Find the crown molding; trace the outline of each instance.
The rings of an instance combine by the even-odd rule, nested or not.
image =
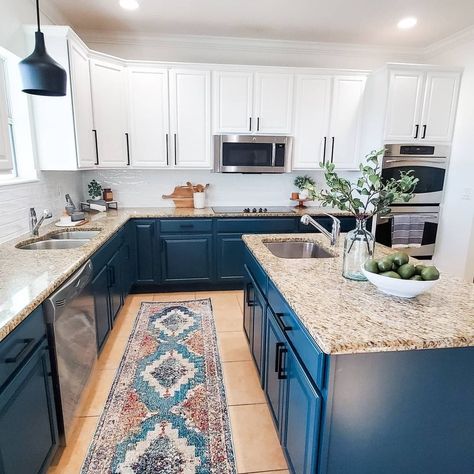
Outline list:
[[[42,2],[40,5],[40,11],[42,15],[46,18],[54,25],[69,25],[67,18],[58,11],[52,4],[48,2],[49,3]],[[31,0],[31,3],[35,6],[35,0]]]
[[[420,57],[420,49],[409,47],[390,47],[356,44],[350,43],[311,42],[299,41],[232,37],[187,35],[153,35],[133,34],[129,32],[107,32],[91,30],[79,30],[79,34],[85,42],[92,45],[97,44],[140,46],[191,49],[201,48],[225,51],[254,52],[274,54],[323,55],[347,55],[394,56],[402,59],[405,58],[412,61]]]
[[[423,56],[425,60],[448,51],[453,48],[466,42],[474,40],[474,25],[472,25],[451,35],[424,48],[423,52]]]

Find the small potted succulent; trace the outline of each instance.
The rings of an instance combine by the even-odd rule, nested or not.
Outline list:
[[[307,175],[303,176],[297,176],[294,181],[294,185],[300,190],[299,195],[299,200],[302,201],[307,199],[310,200],[314,200],[317,196],[316,188],[315,185],[315,181],[310,176]]]
[[[88,193],[91,199],[94,200],[98,200],[101,198],[102,194],[102,188],[100,184],[94,179],[88,184]]]
[[[361,175],[354,183],[339,176],[336,171],[333,163],[320,163],[320,167],[324,169],[327,188],[319,193],[318,198],[322,205],[335,207],[341,210],[350,212],[356,219],[356,228],[346,235],[344,250],[344,261],[343,276],[350,279],[359,280],[366,280],[361,270],[361,266],[373,254],[375,239],[371,232],[366,229],[367,220],[376,215],[387,215],[390,211],[390,206],[396,201],[409,202],[412,198],[418,179],[412,176],[413,171],[400,172],[399,179],[392,178],[384,181],[381,177],[380,158],[384,154],[385,149],[371,151],[366,157],[366,162],[359,165]]]

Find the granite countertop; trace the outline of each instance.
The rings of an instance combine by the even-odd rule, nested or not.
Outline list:
[[[330,212],[336,215],[348,215],[346,213],[332,209],[317,207],[309,207],[305,209],[296,209],[291,212],[272,213],[267,215],[255,214],[216,213],[210,208],[201,209],[168,207],[166,208],[125,208],[91,215],[89,223],[80,227],[79,230],[101,230],[100,234],[82,247],[64,250],[22,250],[15,247],[19,242],[32,240],[29,235],[24,235],[0,245],[0,341],[6,336],[84,263],[131,218],[175,218],[249,217],[268,217],[297,216],[306,213],[313,215],[320,215],[326,212]],[[46,234],[67,230],[70,228],[59,228],[52,224],[44,224],[40,230],[40,238]]]
[[[327,239],[320,234],[248,235],[242,236],[246,244],[320,348],[326,353],[334,355],[341,354],[474,346],[474,285],[445,274],[431,290],[413,299],[405,299],[382,294],[372,283],[349,281],[342,277],[342,243],[334,250],[329,247]],[[284,259],[276,257],[265,247],[264,241],[309,240],[316,242],[337,256],[333,258],[319,259]],[[376,257],[391,253],[391,249],[381,246],[376,246]]]

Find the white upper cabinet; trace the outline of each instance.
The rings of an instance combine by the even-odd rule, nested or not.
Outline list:
[[[128,71],[129,99],[129,119],[131,164],[136,167],[164,167],[169,166],[169,116],[168,93],[168,70],[156,68],[130,67]]]
[[[296,80],[295,113],[295,123],[293,152],[294,154],[293,165],[293,169],[319,169],[319,163],[323,161],[327,152],[330,112],[332,76],[304,75],[297,75]]]
[[[128,152],[127,140],[128,134],[126,124],[126,91],[125,72],[123,67],[113,62],[93,59],[91,63],[92,97],[93,102],[94,129],[96,134],[98,154],[98,166],[106,168],[116,168],[125,167],[130,164]]]
[[[421,118],[422,128],[420,138],[426,140],[438,142],[449,142],[452,138],[454,129],[455,117],[457,106],[457,100],[459,91],[460,77],[459,73],[445,72],[428,72],[426,76],[426,82],[423,108]]]
[[[89,59],[87,50],[80,44],[72,41],[68,41],[70,73],[75,129],[78,168],[88,168],[93,167],[96,163],[96,150],[95,145],[92,105],[90,72]]]
[[[359,144],[359,134],[366,78],[364,75],[344,76],[326,76],[298,75],[296,85],[295,123],[293,169],[319,169],[319,163],[333,162],[339,169],[357,169],[360,161]]]
[[[233,72],[215,71],[213,74],[213,99],[214,131],[217,133],[250,133],[252,129],[253,91],[253,74],[248,72]]]
[[[255,73],[255,112],[256,122],[254,130],[258,133],[290,134],[292,129],[292,109],[293,87],[293,74],[268,73]]]
[[[231,133],[280,134],[291,134],[292,127],[293,74],[283,73],[232,71],[214,71],[213,76],[213,101],[214,123],[213,129],[215,133]]]
[[[333,98],[331,110],[330,133],[330,143],[328,143],[328,152],[326,155],[326,162],[329,161],[335,164],[338,168],[351,169],[357,168],[360,161],[359,148],[359,137],[360,125],[366,79],[364,76],[336,76],[334,80],[334,85]]]
[[[420,68],[391,69],[389,75],[389,86],[385,128],[385,142],[422,142],[426,141],[439,142],[451,142],[453,132],[459,87],[460,77],[459,72],[449,72]]]
[[[6,85],[6,74],[4,61],[0,56],[0,170],[11,170],[13,167],[9,137],[9,124],[8,120],[9,114]]]
[[[182,69],[171,69],[170,74],[170,132],[172,156],[172,163],[174,167],[183,168],[211,168],[211,127],[210,104],[210,71],[204,70]]]

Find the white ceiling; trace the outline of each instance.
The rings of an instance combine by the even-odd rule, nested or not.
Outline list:
[[[351,43],[386,46],[424,47],[449,36],[474,24],[474,0],[253,0],[140,0],[141,8],[134,11],[125,11],[118,6],[118,0],[43,0],[43,5],[58,11],[77,31],[98,30],[108,33],[119,31],[144,35],[179,34],[307,41]],[[417,16],[419,25],[410,30],[400,31],[396,25],[398,20],[407,16]]]

